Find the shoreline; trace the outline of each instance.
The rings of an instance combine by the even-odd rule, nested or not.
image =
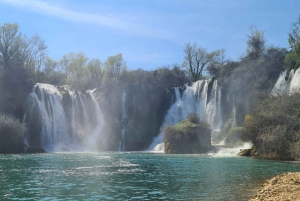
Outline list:
[[[288,172],[276,176],[266,181],[257,192],[250,201],[259,201],[266,200],[264,201],[270,200],[274,201],[291,200],[295,201],[296,200],[300,201],[300,172]]]

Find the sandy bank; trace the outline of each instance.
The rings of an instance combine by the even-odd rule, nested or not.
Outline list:
[[[286,201],[284,200],[300,201],[300,172],[296,172],[298,173],[285,173],[277,176],[269,180],[268,180],[264,183],[259,191],[250,201],[263,201],[261,200],[268,201]]]

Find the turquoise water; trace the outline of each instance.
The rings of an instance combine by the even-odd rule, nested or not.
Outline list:
[[[0,200],[247,200],[254,195],[261,183],[266,179],[287,171],[300,171],[300,163],[262,160],[240,157],[222,158],[200,155],[171,155],[135,152],[137,153],[55,153],[24,155],[0,155]]]

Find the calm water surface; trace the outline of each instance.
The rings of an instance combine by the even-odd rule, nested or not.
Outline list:
[[[55,153],[24,155],[0,155],[0,200],[247,200],[254,195],[260,184],[266,179],[287,171],[300,171],[300,163],[262,160],[240,157],[222,158],[200,155],[175,155],[144,153],[139,152],[135,153]]]

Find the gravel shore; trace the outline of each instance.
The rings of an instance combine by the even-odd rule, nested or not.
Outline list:
[[[297,173],[285,173],[277,176],[271,179],[266,181],[262,186],[258,192],[250,201],[286,201],[290,200],[295,201],[300,201],[300,172],[295,172]]]

